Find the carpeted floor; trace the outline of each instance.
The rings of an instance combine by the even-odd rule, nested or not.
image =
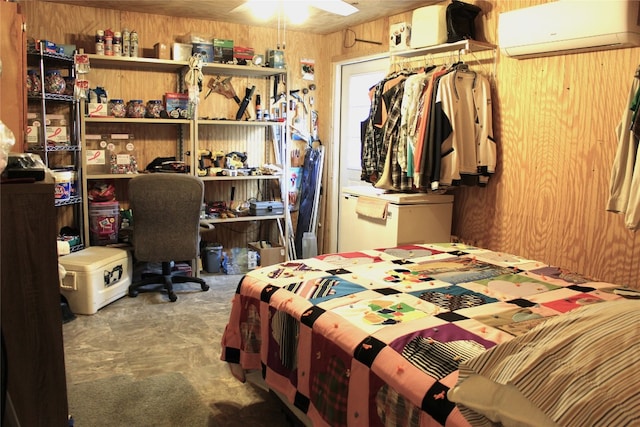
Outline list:
[[[227,320],[233,295],[241,276],[202,274],[212,288],[203,293],[197,284],[176,286],[178,301],[170,303],[165,293],[142,293],[136,298],[124,297],[101,309],[95,315],[80,315],[63,326],[69,409],[77,427],[140,427],[144,426],[225,427],[276,427],[287,426],[288,422],[277,399],[265,391],[248,383],[243,385],[231,375],[226,364],[220,360],[220,342]]]

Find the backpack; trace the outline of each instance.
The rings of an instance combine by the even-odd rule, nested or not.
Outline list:
[[[475,39],[475,19],[482,10],[477,6],[457,0],[453,0],[447,7],[446,12],[447,34],[447,43],[451,43],[466,39]]]

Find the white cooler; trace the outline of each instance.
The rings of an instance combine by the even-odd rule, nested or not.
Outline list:
[[[59,261],[66,270],[66,275],[61,282],[61,291],[68,301],[72,312],[76,314],[95,314],[99,309],[116,300],[126,295],[132,280],[132,272],[133,268],[132,257],[127,249],[98,246],[94,246],[89,248],[60,257]]]

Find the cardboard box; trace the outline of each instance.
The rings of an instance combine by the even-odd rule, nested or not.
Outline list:
[[[232,63],[234,55],[234,44],[233,40],[229,39],[219,39],[215,38],[213,41],[213,62],[220,63]]]
[[[200,54],[202,61],[206,63],[210,63],[214,62],[214,45],[211,43],[192,43],[192,55]]]
[[[189,95],[185,93],[167,93],[164,95],[165,109],[170,118],[185,119],[192,119],[192,106],[189,100]]]
[[[268,66],[271,68],[285,68],[284,53],[282,50],[268,50]]]
[[[192,45],[185,43],[173,43],[171,53],[173,60],[180,61],[188,61],[192,54]]]
[[[166,59],[166,60],[170,59],[170,54],[167,45],[163,43],[157,43],[154,45],[154,49],[155,57],[158,59]]]
[[[254,56],[254,49],[250,47],[233,46],[233,52],[234,60],[240,64],[243,64],[252,60]]]
[[[87,115],[90,117],[106,117],[108,116],[107,107],[107,103],[88,103],[87,106]]]
[[[36,113],[27,113],[27,127],[25,131],[26,140],[27,144],[32,145],[39,145],[41,128],[42,124],[40,114]]]
[[[389,51],[401,51],[410,49],[411,33],[411,25],[405,22],[395,23],[390,26],[389,45]]]
[[[443,44],[447,42],[447,35],[446,12],[447,4],[436,4],[419,8],[413,11],[412,16],[412,31],[410,43],[411,48],[420,48]]]
[[[263,267],[277,264],[281,263],[285,261],[285,248],[281,246],[277,246],[263,247],[265,242],[249,242],[248,245],[249,249],[258,253],[259,257],[259,266]]]
[[[116,300],[126,295],[132,280],[132,256],[127,249],[96,246],[91,247],[60,257],[59,262],[66,270],[66,274],[60,285],[61,293],[67,298],[71,311],[76,314],[84,314],[88,315],[95,314],[99,309]]]
[[[84,136],[86,148],[84,151],[86,159],[87,173],[90,174],[104,174],[108,173],[107,158],[108,135],[91,134],[87,134]]]
[[[50,114],[46,116],[46,141],[48,145],[58,146],[69,145],[70,141],[69,136],[67,122],[64,114]]]

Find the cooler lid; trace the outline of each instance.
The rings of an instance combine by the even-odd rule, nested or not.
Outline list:
[[[384,190],[378,189],[372,186],[352,186],[342,188],[342,193],[348,195],[373,197],[388,201],[393,204],[397,204],[401,205],[406,204],[435,204],[452,203],[454,199],[454,195],[444,194],[422,193],[388,193]]]
[[[109,264],[127,259],[128,253],[127,249],[97,246],[93,246],[64,256],[59,257],[59,262],[63,265],[65,269],[72,271],[93,271]]]

